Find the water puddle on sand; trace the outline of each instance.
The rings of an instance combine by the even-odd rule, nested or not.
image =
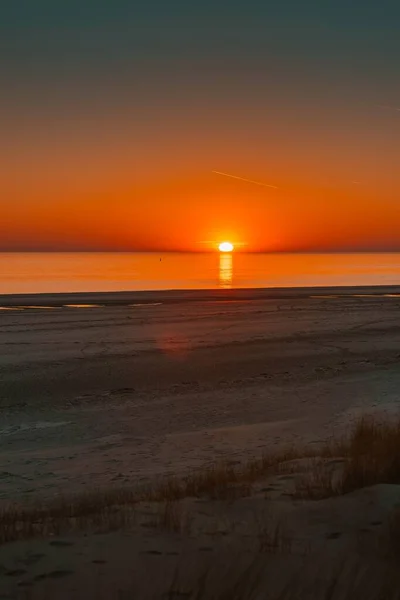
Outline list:
[[[374,298],[378,299],[383,298],[400,298],[400,294],[396,294],[352,294],[330,295],[312,295],[308,298],[317,299],[336,299],[357,298]]]
[[[85,308],[101,308],[105,305],[89,304],[67,304],[69,305],[57,306],[38,306],[34,305],[30,306],[21,305],[21,306],[6,307],[0,306],[0,311],[16,311],[37,310],[59,310],[63,308],[74,308],[78,309]]]
[[[62,305],[66,308],[82,309],[82,308],[86,309],[87,308],[103,308],[104,306],[105,305],[93,304],[68,304],[66,305]]]
[[[340,298],[340,296],[334,295],[313,295],[309,297],[313,299],[335,299]]]
[[[5,306],[0,306],[0,311],[14,311],[37,310],[59,310],[63,308],[72,309],[106,308],[106,305],[96,304],[67,304],[60,306],[39,306],[35,305],[29,306],[30,305],[12,306],[11,307]],[[163,304],[162,302],[155,302],[153,303],[140,303],[128,305],[128,306],[133,307],[140,307],[144,308],[149,307],[159,306]]]
[[[61,308],[62,307],[50,306],[38,306],[34,305],[30,306],[29,305],[25,306],[23,305],[17,308],[24,310],[31,310],[29,309],[38,310],[56,310]]]
[[[127,305],[130,307],[148,307],[159,306],[163,304],[164,303],[159,302],[156,302],[152,303],[139,303]]]
[[[394,294],[354,294],[349,296],[349,297],[356,298],[374,298],[378,299],[383,298],[400,298],[400,294],[396,294],[392,293]]]

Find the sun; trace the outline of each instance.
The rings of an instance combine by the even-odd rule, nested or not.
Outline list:
[[[219,251],[222,252],[231,252],[235,249],[234,248],[233,244],[227,241],[226,241],[219,244]]]

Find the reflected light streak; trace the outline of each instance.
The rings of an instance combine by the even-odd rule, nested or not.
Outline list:
[[[219,272],[219,284],[220,288],[228,289],[232,287],[233,279],[233,258],[231,253],[220,253]]]

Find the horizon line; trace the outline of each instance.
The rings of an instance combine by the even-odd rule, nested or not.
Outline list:
[[[81,249],[0,249],[0,254],[83,254],[220,254],[219,249],[199,250],[176,250],[156,249],[150,250],[140,249],[123,249],[119,250],[101,249]],[[381,254],[400,253],[400,245],[399,247],[382,249],[372,248],[362,248],[318,249],[310,249],[268,250],[249,250],[235,249],[231,254],[366,254],[370,253],[375,254]]]

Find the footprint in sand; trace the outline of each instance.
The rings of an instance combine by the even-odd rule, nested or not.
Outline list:
[[[328,534],[327,534],[326,538],[329,539],[338,539],[343,534],[340,532],[333,532]]]
[[[35,554],[28,556],[19,560],[20,563],[26,566],[30,566],[38,563],[41,559],[45,557],[45,554]]]
[[[55,540],[50,542],[50,545],[54,547],[69,547],[75,545],[71,542],[70,542],[62,540]]]
[[[22,569],[16,569],[12,570],[6,571],[5,575],[9,577],[16,577],[24,575],[28,572],[27,571]]]
[[[92,563],[95,564],[105,564],[108,562],[105,560],[100,559],[99,559],[92,560]]]
[[[46,579],[56,579],[61,578],[72,575],[74,571],[64,570],[57,570],[47,573],[40,574],[34,578],[34,581],[40,581]]]
[[[283,475],[278,477],[279,481],[289,481],[295,479],[295,475]]]
[[[23,588],[27,588],[32,586],[33,584],[33,582],[28,580],[29,581],[23,581],[18,583],[18,587]],[[1,596],[0,596],[1,599],[3,597]]]

